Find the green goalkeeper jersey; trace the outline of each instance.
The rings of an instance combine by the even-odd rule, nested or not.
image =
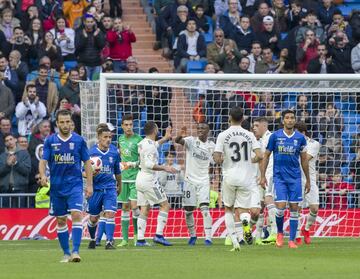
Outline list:
[[[141,135],[135,134],[130,137],[126,137],[125,135],[121,135],[118,139],[118,141],[121,157],[121,161],[124,162],[134,162],[138,163],[139,159],[138,148],[138,144],[142,139]],[[136,167],[135,168],[131,168],[122,171],[122,179],[124,182],[129,181],[135,181],[139,169],[140,168]]]

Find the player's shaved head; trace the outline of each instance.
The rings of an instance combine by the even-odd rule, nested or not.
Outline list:
[[[231,107],[230,114],[231,122],[236,123],[241,123],[241,122],[243,119],[243,111],[241,107],[233,107],[232,109]]]

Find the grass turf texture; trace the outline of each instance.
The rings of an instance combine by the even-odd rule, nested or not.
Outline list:
[[[277,278],[312,278],[360,278],[360,238],[346,239],[315,239],[310,246],[302,246],[296,250],[289,250],[286,245],[280,249],[273,246],[243,246],[241,252],[230,252],[231,246],[224,246],[224,240],[216,239],[212,247],[203,246],[203,240],[199,238],[196,246],[189,248],[185,239],[173,240],[174,246],[170,247],[159,246],[138,248],[133,246],[111,250],[104,250],[104,246],[99,247],[95,250],[87,250],[88,241],[83,241],[80,252],[82,263],[71,263],[63,264],[59,263],[62,255],[57,241],[0,241],[0,279],[7,279],[44,279],[80,279],[84,278],[91,279],[134,278],[138,279],[145,278],[153,279],[164,278],[184,278],[264,278],[268,279]]]

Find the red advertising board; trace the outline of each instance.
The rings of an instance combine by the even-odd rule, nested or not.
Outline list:
[[[56,222],[54,218],[48,215],[48,210],[44,209],[0,209],[0,240],[16,240],[27,237],[33,237],[38,234],[51,239],[56,239]],[[349,209],[347,210],[320,210],[316,223],[312,228],[312,235],[322,237],[360,237],[360,209]],[[186,228],[184,212],[181,210],[171,210],[169,214],[168,222],[164,233],[166,237],[188,237],[187,226]],[[226,237],[226,231],[224,217],[224,211],[221,209],[215,209],[211,212],[213,219],[213,237]],[[148,219],[146,236],[151,238],[155,233],[158,210],[152,210]],[[201,211],[195,211],[195,217],[198,236],[203,236],[203,229]],[[120,232],[120,221],[121,211],[118,211],[116,218],[116,230],[115,237],[121,237]],[[84,227],[84,237],[88,237],[86,226],[88,216],[86,214],[83,221]],[[286,216],[285,227],[287,231],[289,223]],[[304,212],[301,219],[301,223],[305,223]],[[130,226],[131,231],[129,235],[132,235],[132,226]],[[69,227],[71,227],[71,223],[69,219]]]

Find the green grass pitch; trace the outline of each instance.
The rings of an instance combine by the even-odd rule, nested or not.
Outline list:
[[[314,239],[313,244],[309,246],[303,246],[296,250],[289,250],[286,245],[280,249],[273,246],[246,246],[239,252],[235,253],[229,251],[231,247],[223,245],[224,240],[216,239],[212,247],[204,247],[202,239],[198,239],[197,245],[193,247],[186,246],[186,239],[173,240],[174,246],[170,247],[157,246],[141,248],[133,247],[104,250],[103,246],[93,250],[87,250],[87,241],[83,241],[80,253],[82,258],[82,263],[74,263],[60,264],[61,253],[57,241],[0,241],[0,279],[83,279],[111,279],[115,278],[142,279],[179,278],[183,279],[204,278],[208,279],[213,278],[221,279],[230,278],[262,278],[266,279],[293,278],[309,279],[324,278],[349,278],[353,279],[360,278],[360,238],[345,239],[335,238],[333,239]]]

